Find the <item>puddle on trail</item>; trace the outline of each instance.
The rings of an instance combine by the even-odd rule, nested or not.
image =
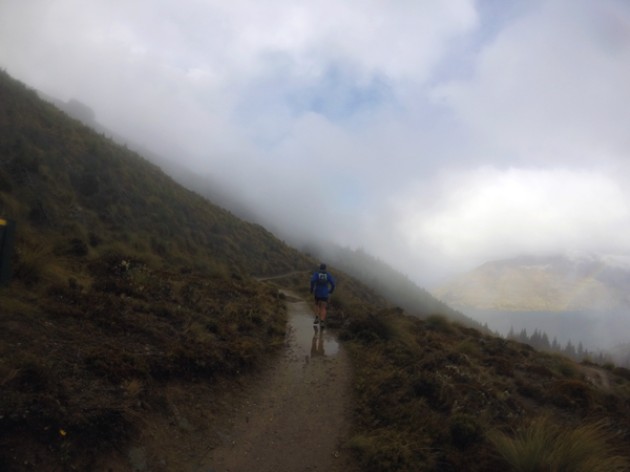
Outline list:
[[[293,307],[290,311],[290,327],[297,349],[301,350],[305,356],[316,357],[333,357],[337,355],[339,351],[339,345],[335,336],[327,329],[322,329],[313,326],[313,316],[312,311],[306,303],[293,303]]]

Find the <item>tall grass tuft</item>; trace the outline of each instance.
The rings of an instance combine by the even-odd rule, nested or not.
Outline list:
[[[620,455],[612,443],[613,435],[602,422],[583,425],[576,428],[562,427],[545,416],[532,421],[529,425],[511,437],[499,432],[490,433],[489,438],[498,452],[510,466],[510,470],[516,472],[535,472],[542,471],[565,472],[618,472],[630,470],[630,464],[627,458]]]

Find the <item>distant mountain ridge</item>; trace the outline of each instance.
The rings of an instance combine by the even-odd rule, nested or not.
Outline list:
[[[446,303],[460,309],[470,308],[486,310],[564,312],[576,311],[597,312],[615,312],[629,309],[630,299],[627,288],[630,283],[630,268],[625,264],[610,258],[595,256],[569,257],[565,256],[522,256],[516,258],[485,263],[469,272],[454,278],[433,291],[435,295]]]

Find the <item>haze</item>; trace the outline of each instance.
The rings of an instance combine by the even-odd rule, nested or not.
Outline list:
[[[76,99],[92,107],[100,124],[203,176],[207,175],[228,185],[270,225],[291,241],[321,238],[372,253],[425,285],[488,260],[530,253],[583,252],[630,257],[630,178],[630,3],[625,0],[453,0],[448,2],[327,0],[300,2],[289,1],[149,0],[1,0],[0,5],[0,67],[29,86],[63,100]]]

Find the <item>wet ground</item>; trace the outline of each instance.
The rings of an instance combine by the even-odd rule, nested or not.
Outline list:
[[[94,472],[273,472],[304,472],[309,471],[354,472],[353,463],[346,447],[350,422],[351,368],[343,348],[337,341],[334,331],[314,327],[311,305],[287,292],[289,320],[284,347],[266,368],[257,373],[245,375],[239,381],[209,386],[169,385],[164,393],[171,415],[149,415],[143,419],[144,426],[137,441],[128,449],[106,458],[94,467]]]
[[[218,472],[254,471],[259,472],[350,471],[350,461],[344,446],[348,434],[349,418],[350,368],[345,354],[338,343],[333,332],[314,327],[311,306],[302,301],[289,302],[289,325],[284,352],[278,361],[239,402],[233,414],[219,433],[222,442],[207,455],[208,459],[199,470]]]
[[[313,316],[309,312],[305,313],[308,307],[300,307],[292,312],[289,324],[289,337],[294,339],[288,339],[288,344],[295,343],[293,347],[294,351],[300,351],[304,354],[305,358],[322,356],[335,357],[339,351],[339,344],[334,333],[327,329],[322,329],[317,325],[313,324]]]

